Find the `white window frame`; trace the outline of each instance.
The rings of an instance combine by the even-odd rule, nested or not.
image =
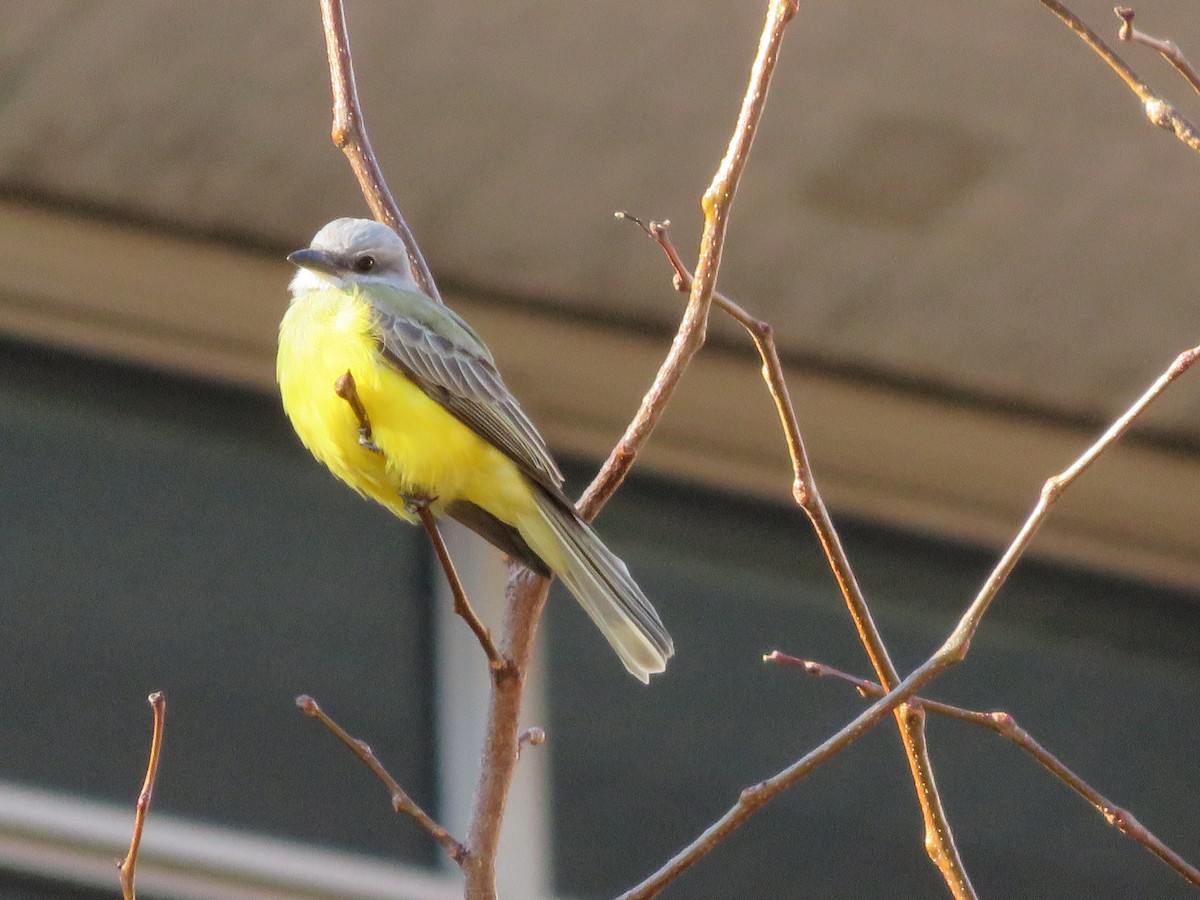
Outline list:
[[[150,808],[136,873],[140,894],[180,900],[307,900],[311,898],[354,900],[448,900],[462,896],[462,880],[452,862],[444,858],[440,868],[429,869],[262,835],[156,812]],[[57,881],[118,891],[116,861],[124,856],[131,836],[136,785],[126,807],[0,780],[0,868]],[[473,634],[452,611],[452,598],[439,568],[434,627],[437,771],[441,808],[432,812],[459,840],[464,840],[478,772],[488,696],[487,665]],[[531,748],[521,759],[511,792],[497,873],[500,895],[538,900],[549,896],[552,875],[548,826],[549,778],[548,755],[543,748]],[[444,533],[463,584],[481,617],[496,631],[502,615],[506,572],[499,553],[473,534],[451,522]],[[529,724],[544,724],[544,668],[537,653],[525,689],[524,718]],[[380,786],[380,804],[389,800]],[[364,767],[362,778],[373,778]]]

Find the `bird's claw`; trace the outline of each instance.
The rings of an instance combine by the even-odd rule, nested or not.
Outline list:
[[[401,497],[405,507],[406,511],[415,515],[428,508],[437,498],[436,496],[430,496],[422,494],[416,494],[402,493]]]

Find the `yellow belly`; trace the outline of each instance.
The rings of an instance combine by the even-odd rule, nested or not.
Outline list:
[[[411,522],[414,517],[404,506],[404,496],[433,497],[435,513],[457,499],[469,500],[506,522],[519,524],[535,511],[531,489],[514,463],[449,413],[379,355],[370,308],[354,294],[332,289],[309,292],[293,302],[281,322],[277,372],[284,409],[304,445],[341,480]],[[371,424],[373,440],[382,452],[371,451],[359,444],[359,423],[349,404],[334,392],[335,381],[349,370]]]

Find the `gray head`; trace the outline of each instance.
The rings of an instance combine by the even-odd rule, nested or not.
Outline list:
[[[417,290],[405,247],[398,235],[389,227],[372,219],[340,218],[329,223],[318,231],[308,248],[291,253],[286,259],[300,268],[289,286],[294,296],[309,290],[332,287],[344,288],[352,284],[383,283]]]

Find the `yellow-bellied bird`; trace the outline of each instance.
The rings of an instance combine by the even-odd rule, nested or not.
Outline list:
[[[558,574],[616,651],[627,669],[642,681],[663,670],[674,648],[664,625],[619,558],[609,551],[562,491],[563,478],[544,441],[501,379],[491,354],[475,331],[455,313],[421,291],[414,280],[404,245],[392,229],[375,221],[345,218],[331,222],[316,234],[310,246],[287,257],[299,270],[290,284],[292,301],[281,323],[277,370],[284,408],[303,444],[342,481],[407,521],[415,521],[413,498],[429,500],[432,513],[452,517],[543,576]],[[348,371],[371,430],[370,441],[360,439],[361,417],[335,389],[335,382]]]

